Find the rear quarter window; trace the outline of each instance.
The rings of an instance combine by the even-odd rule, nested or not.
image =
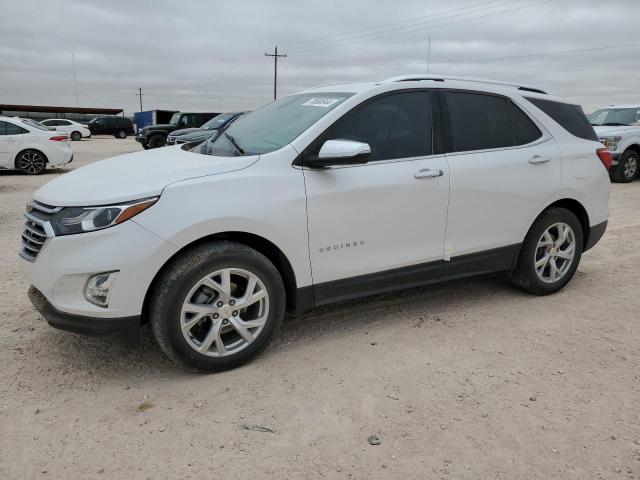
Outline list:
[[[527,100],[548,115],[568,132],[581,139],[598,141],[597,135],[583,111],[581,106],[548,100],[527,97]]]

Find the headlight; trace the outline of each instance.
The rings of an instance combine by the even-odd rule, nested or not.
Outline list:
[[[157,201],[159,197],[154,197],[116,205],[93,207],[70,207],[64,208],[53,217],[50,222],[56,235],[60,236],[93,231],[110,227],[122,223],[150,207]]]
[[[606,136],[600,138],[601,143],[610,150],[613,151],[617,150],[617,147],[622,138],[621,136]]]

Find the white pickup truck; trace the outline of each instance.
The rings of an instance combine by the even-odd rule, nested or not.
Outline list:
[[[613,162],[610,172],[611,179],[615,182],[630,182],[637,175],[640,164],[640,105],[613,105],[606,108],[597,110],[588,117],[600,140],[613,153]]]

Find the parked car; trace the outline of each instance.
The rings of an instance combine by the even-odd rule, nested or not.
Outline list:
[[[537,296],[559,291],[574,275],[583,253],[597,243],[607,228],[610,154],[599,141],[581,108],[526,86],[416,75],[393,78],[382,82],[322,86],[282,98],[238,119],[212,142],[204,155],[200,149],[174,148],[128,154],[85,166],[46,184],[33,194],[26,231],[40,229],[36,244],[23,237],[22,265],[30,283],[29,298],[52,326],[82,333],[119,335],[121,339],[136,339],[141,323],[149,322],[160,347],[173,361],[203,370],[220,370],[243,364],[266,346],[288,312],[296,315],[318,305],[490,272],[507,272],[517,286]]]
[[[613,154],[613,164],[610,172],[613,182],[629,182],[638,175],[640,164],[640,105],[619,105],[597,110],[588,117],[601,141]]]
[[[88,123],[88,127],[92,134],[100,134],[113,135],[117,138],[124,139],[129,135],[135,134],[133,123],[130,119],[122,117],[113,116],[111,117],[98,117],[93,119]]]
[[[176,112],[171,118],[169,124],[158,124],[145,127],[138,132],[136,139],[142,145],[144,149],[149,149],[161,147],[165,145],[169,134],[179,129],[194,128],[199,128],[208,121],[220,113],[202,113]]]
[[[211,119],[204,124],[199,128],[189,128],[176,130],[168,135],[166,145],[171,145],[195,142],[199,142],[207,139],[218,132],[224,130],[231,122],[247,112],[232,112],[230,113],[222,113]]]
[[[40,122],[43,126],[49,127],[56,131],[65,133],[70,136],[71,140],[75,141],[79,141],[83,138],[91,138],[91,132],[87,126],[71,120],[65,119],[47,119]]]
[[[0,116],[0,169],[16,169],[26,174],[33,175],[42,173],[47,165],[57,166],[72,162],[73,156],[69,143],[69,136],[65,133],[52,131],[34,121],[27,119],[12,118]]]

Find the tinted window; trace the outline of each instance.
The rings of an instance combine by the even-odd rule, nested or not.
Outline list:
[[[509,102],[509,111],[513,130],[513,134],[515,142],[515,145],[524,145],[532,142],[540,138],[542,134],[538,128],[526,114],[521,109],[511,102]]]
[[[591,125],[580,106],[535,98],[526,98],[532,103],[543,111],[570,133],[577,137],[588,140],[599,140]]]
[[[430,97],[429,92],[412,92],[385,96],[366,103],[346,115],[337,121],[323,137],[324,140],[335,139],[344,139],[353,140],[369,144],[371,150],[370,161],[415,157],[428,155],[432,153],[432,127]]]
[[[446,95],[449,111],[455,152],[509,147],[514,145],[514,140],[509,113],[509,102],[504,97],[462,92],[447,92]]]
[[[0,135],[12,135],[23,134],[28,132],[27,130],[13,124],[5,122],[0,122]]]

